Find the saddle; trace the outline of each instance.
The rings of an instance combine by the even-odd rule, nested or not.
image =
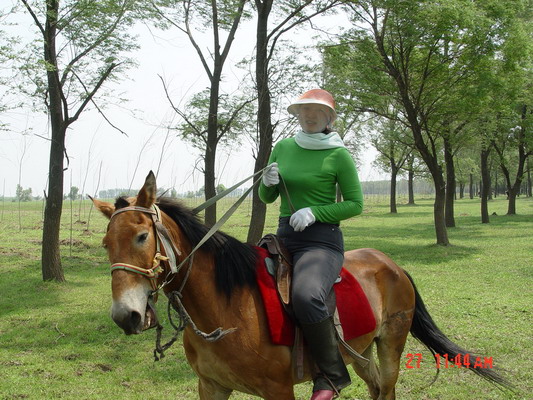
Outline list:
[[[290,304],[290,290],[293,270],[292,257],[285,247],[279,240],[277,236],[273,234],[267,234],[258,242],[257,246],[265,249],[269,252],[270,256],[267,260],[267,268],[270,274],[275,277],[278,294],[286,310],[289,311],[287,306]]]

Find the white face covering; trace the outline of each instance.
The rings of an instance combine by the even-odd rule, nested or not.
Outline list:
[[[300,131],[294,136],[296,144],[301,147],[305,149],[312,150],[323,150],[336,148],[341,147],[345,147],[344,143],[337,132],[331,132],[327,134],[323,133],[318,133],[310,134]]]
[[[298,119],[303,131],[308,134],[321,133],[327,128],[330,123],[330,115],[328,110],[325,106],[318,104],[303,104],[299,106],[298,113]]]

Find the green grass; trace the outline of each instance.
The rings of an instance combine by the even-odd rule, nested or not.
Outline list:
[[[92,211],[89,230],[77,219],[88,221],[89,205],[84,203],[81,216],[77,215],[79,204],[74,204],[72,249],[68,244],[70,237],[70,203],[64,203],[62,261],[67,282],[63,284],[42,281],[40,266],[42,203],[21,203],[21,228],[17,203],[4,203],[0,220],[0,399],[197,399],[196,378],[187,363],[181,345],[176,343],[161,362],[153,362],[154,332],[126,337],[108,316],[111,299],[109,271],[105,252],[100,245],[108,221]],[[527,399],[533,390],[533,365],[531,312],[533,267],[533,200],[520,198],[517,203],[518,216],[506,216],[507,204],[502,197],[489,203],[491,224],[480,224],[479,200],[461,200],[456,203],[456,227],[448,230],[451,247],[435,246],[431,199],[418,200],[415,206],[400,206],[397,215],[388,214],[388,204],[367,199],[364,214],[343,224],[346,248],[372,247],[382,250],[411,273],[435,321],[450,338],[466,348],[492,358],[494,363],[521,391],[515,396],[501,391],[465,369],[441,369],[438,380],[428,388],[435,372],[430,352],[410,337],[404,353],[422,353],[421,368],[407,369],[403,359],[397,386],[397,398],[410,400]],[[250,208],[245,204],[223,229],[242,240],[246,237]],[[342,399],[367,399],[366,385],[354,374],[353,384],[342,392]],[[274,232],[276,225],[276,206],[269,206],[266,232]],[[297,399],[308,399],[311,388],[310,383],[296,386]],[[252,399],[252,396],[234,393],[231,399]],[[164,320],[166,336],[172,332]],[[159,305],[160,315],[164,314],[162,301]],[[224,201],[219,212],[228,207]]]

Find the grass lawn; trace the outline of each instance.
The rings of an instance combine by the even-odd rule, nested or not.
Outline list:
[[[176,343],[159,362],[153,362],[155,331],[135,336],[125,336],[109,317],[111,298],[109,268],[105,251],[100,245],[108,221],[93,211],[89,218],[89,202],[81,204],[65,202],[62,236],[62,261],[67,283],[61,284],[41,281],[40,244],[42,232],[42,202],[21,203],[0,203],[0,399],[197,399],[196,378],[187,363],[180,343]],[[437,381],[428,387],[436,372],[431,354],[419,343],[410,337],[405,349],[396,391],[399,400],[530,399],[533,391],[533,327],[531,315],[533,271],[533,199],[519,198],[517,202],[518,215],[506,217],[507,201],[502,197],[489,202],[491,224],[480,224],[479,199],[456,201],[456,227],[448,230],[451,246],[436,246],[432,217],[432,199],[417,200],[416,206],[400,205],[396,215],[389,214],[387,203],[367,199],[364,214],[342,224],[347,248],[373,247],[382,250],[412,275],[429,311],[439,326],[453,341],[470,350],[492,359],[492,364],[517,386],[519,393],[515,395],[502,391],[470,372],[456,368],[441,368]],[[246,203],[222,229],[242,240],[246,238],[250,206]],[[368,399],[366,385],[354,374],[352,385],[343,391],[341,399]],[[276,206],[270,206],[265,232],[274,232],[276,225]],[[420,368],[407,368],[408,353],[422,353]],[[296,386],[297,399],[308,399],[311,389],[310,383]],[[234,393],[232,399],[253,399],[248,395]],[[170,335],[171,329],[163,319],[166,336]],[[164,305],[162,300],[158,306],[162,317]],[[228,204],[220,205],[219,215]]]

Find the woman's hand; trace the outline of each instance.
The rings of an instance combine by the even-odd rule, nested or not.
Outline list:
[[[290,217],[289,223],[293,228],[297,232],[303,231],[307,227],[312,224],[317,220],[309,207],[298,210]]]
[[[264,185],[268,187],[273,186],[279,184],[280,180],[279,179],[279,171],[278,164],[275,162],[270,164],[267,168],[268,168],[264,174],[262,178],[262,181]]]

